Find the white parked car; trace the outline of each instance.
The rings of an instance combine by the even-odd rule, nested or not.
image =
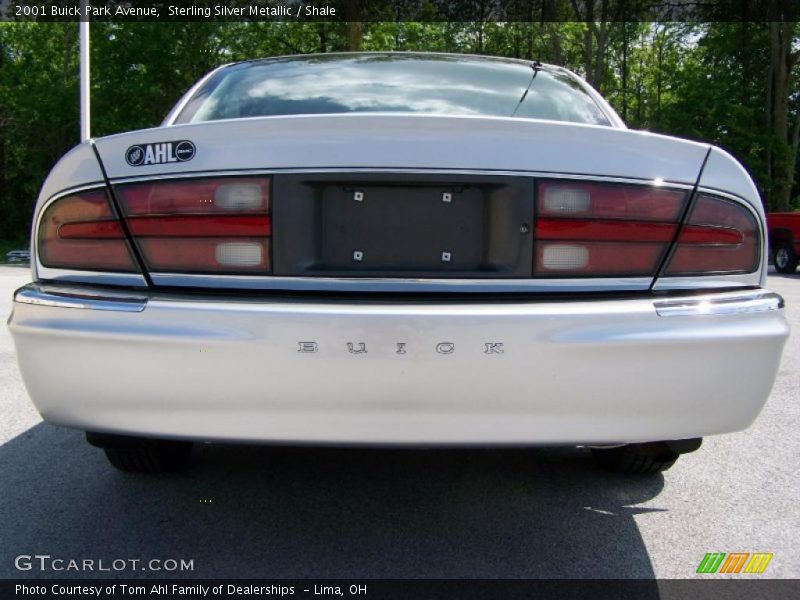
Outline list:
[[[566,69],[530,62],[458,55],[365,53],[278,58],[227,65],[210,73],[181,99],[160,127],[94,139],[70,151],[50,172],[36,205],[31,283],[17,291],[10,324],[27,390],[46,421],[87,431],[90,442],[105,449],[113,465],[132,472],[172,469],[185,464],[193,441],[368,444],[587,445],[606,468],[641,473],[667,469],[680,454],[698,448],[701,436],[743,430],[756,418],[771,389],[788,332],[781,297],[765,289],[766,243],[763,208],[753,181],[737,161],[716,146],[628,129],[596,91]]]

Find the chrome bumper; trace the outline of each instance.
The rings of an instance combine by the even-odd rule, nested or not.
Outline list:
[[[485,443],[489,444],[608,443],[689,438],[744,429],[754,420],[771,390],[788,330],[779,295],[759,290],[654,298],[517,301],[368,301],[228,298],[136,293],[32,284],[17,291],[10,323],[23,376],[32,399],[47,421],[88,430],[170,437],[221,440],[381,443]]]

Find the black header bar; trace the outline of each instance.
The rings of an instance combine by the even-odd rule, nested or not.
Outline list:
[[[630,21],[651,22],[800,21],[800,2],[795,0],[464,0],[198,0],[165,2],[144,0],[90,0],[86,9],[81,0],[0,0],[0,21],[76,21],[80,20],[134,22],[175,21],[214,22],[320,21],[329,22],[359,21],[364,22],[527,22],[594,21],[617,22]]]

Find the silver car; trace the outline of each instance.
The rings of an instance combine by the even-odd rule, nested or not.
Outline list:
[[[10,324],[27,390],[46,422],[84,430],[116,467],[129,471],[163,471],[185,465],[193,440],[282,443],[454,445],[586,445],[607,469],[648,474],[670,467],[680,454],[699,448],[702,436],[742,430],[755,420],[771,389],[788,332],[781,297],[766,290],[766,239],[762,204],[752,180],[737,161],[716,146],[628,129],[608,103],[576,75],[562,68],[526,61],[437,54],[367,53],[276,58],[225,65],[208,74],[180,100],[160,127],[93,139],[65,155],[45,180],[34,214],[31,283],[16,292]]]

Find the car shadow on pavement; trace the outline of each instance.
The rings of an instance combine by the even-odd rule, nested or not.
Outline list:
[[[87,446],[80,432],[39,424],[0,447],[0,526],[3,532],[0,553],[0,577],[57,576],[336,578],[654,578],[654,572],[633,515],[658,510],[635,507],[661,493],[663,476],[636,478],[603,473],[593,466],[588,450],[571,448],[521,449],[379,449],[200,445],[189,470],[172,475],[136,476],[115,472],[105,461],[101,451]],[[194,571],[185,573],[146,572],[94,573],[16,571],[14,556],[41,553],[68,559],[193,559]]]

